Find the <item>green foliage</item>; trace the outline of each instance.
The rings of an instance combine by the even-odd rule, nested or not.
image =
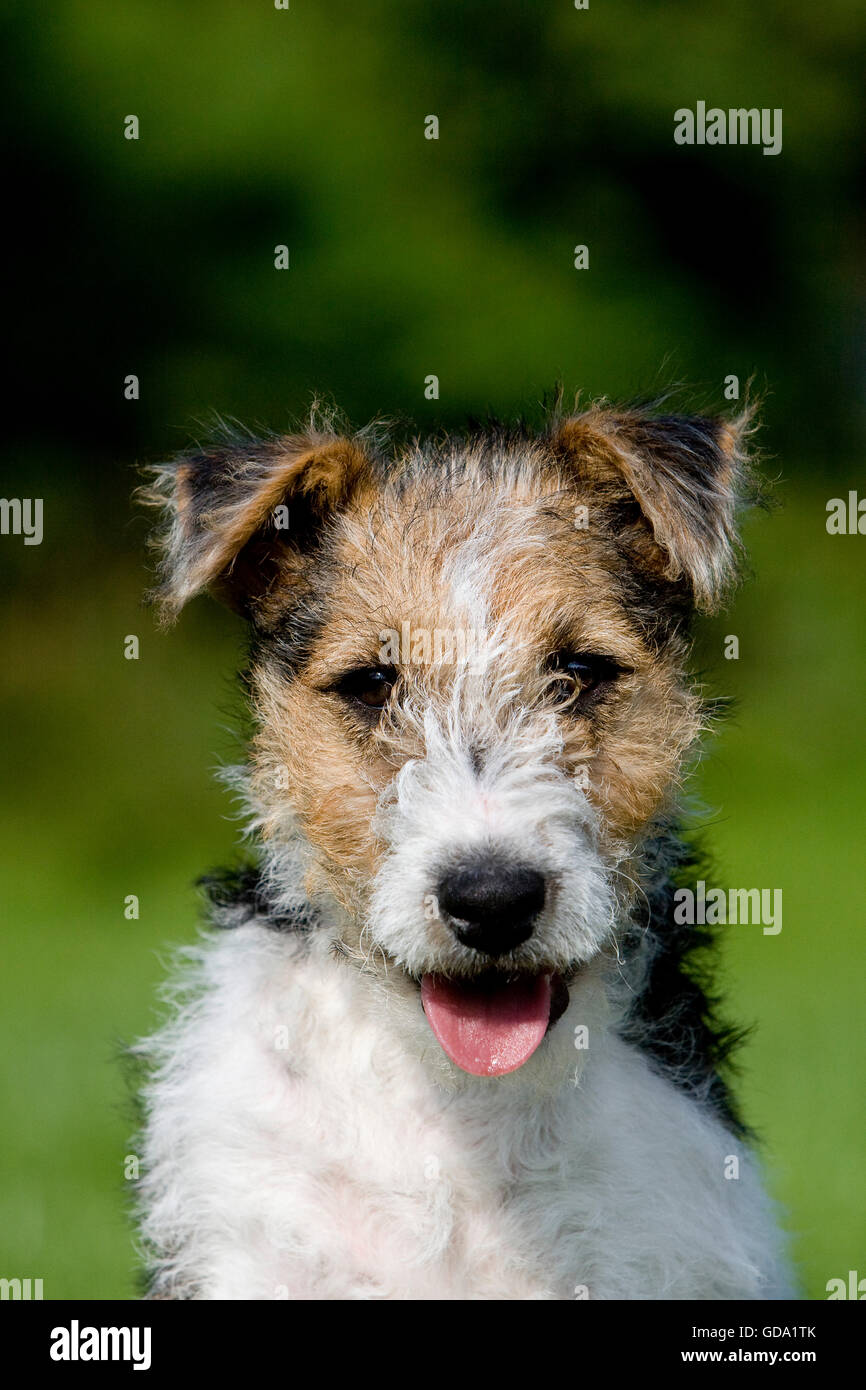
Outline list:
[[[770,382],[768,417],[777,444],[796,441],[800,467],[820,466],[829,446],[863,441],[856,319],[850,302],[864,248],[857,189],[866,13],[853,0],[696,6],[688,0],[621,0],[578,12],[566,0],[540,7],[517,0],[441,7],[419,0],[293,6],[288,12],[226,0],[182,4],[153,0],[113,7],[88,1],[55,5],[37,26],[23,10],[6,24],[16,78],[13,129],[23,181],[24,271],[16,281],[18,334],[40,369],[28,387],[43,407],[21,421],[25,434],[84,443],[95,468],[111,456],[176,448],[191,422],[213,409],[279,427],[324,389],[360,423],[381,411],[452,422],[489,407],[505,415],[537,398],[558,379],[593,393],[633,395],[682,377],[718,407],[726,374]],[[727,106],[783,108],[784,152],[766,158],[758,147],[677,147],[673,111],[700,98]],[[123,402],[122,379],[131,370],[142,376],[141,402]],[[440,401],[425,402],[422,381],[430,371],[441,377]],[[573,269],[574,245],[590,246],[590,270]],[[291,269],[274,270],[273,247],[290,247]],[[139,117],[140,139],[123,139],[124,116]],[[440,119],[440,139],[424,139],[424,117]],[[51,188],[56,212],[38,201]]]

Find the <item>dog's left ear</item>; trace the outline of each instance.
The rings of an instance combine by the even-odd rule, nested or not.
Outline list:
[[[640,510],[644,539],[636,538],[634,549],[645,566],[655,570],[668,582],[687,586],[694,606],[706,612],[718,608],[736,575],[739,547],[736,512],[748,489],[747,438],[751,432],[754,410],[750,406],[736,419],[652,415],[647,412],[595,407],[559,423],[549,441],[559,462],[566,462],[575,481],[611,500],[630,498]]]
[[[305,435],[286,436],[271,440],[216,444],[150,470],[152,483],[138,492],[141,501],[162,511],[168,523],[154,542],[161,553],[161,583],[152,595],[163,621],[172,621],[188,600],[205,588],[244,616],[253,617],[265,598],[280,565],[298,569],[300,559],[330,515],[344,504],[370,469],[369,457],[353,439],[313,430]]]

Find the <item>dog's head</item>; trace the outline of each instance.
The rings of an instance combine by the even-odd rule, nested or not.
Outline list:
[[[642,886],[642,847],[671,806],[684,756],[699,734],[702,710],[684,672],[690,615],[717,605],[734,575],[737,544],[734,526],[748,416],[732,422],[593,407],[534,436],[496,431],[389,450],[368,433],[349,438],[325,427],[265,442],[230,442],[187,455],[160,472],[155,492],[170,508],[159,600],[169,617],[200,589],[213,589],[247,617],[254,635],[251,686],[257,715],[251,788],[274,872],[304,849],[305,891],[322,909],[341,955],[415,1002],[454,1065],[481,1076],[510,1072],[527,1061],[564,1008],[573,982],[616,953],[616,936]]]

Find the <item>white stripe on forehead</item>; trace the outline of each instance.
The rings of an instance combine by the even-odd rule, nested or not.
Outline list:
[[[545,548],[547,540],[541,528],[533,524],[538,518],[538,501],[527,497],[518,501],[512,488],[504,486],[499,490],[491,490],[480,505],[471,534],[446,555],[442,576],[447,595],[447,607],[455,622],[459,622],[492,641],[497,637],[490,629],[490,599],[496,579],[508,561],[519,563],[519,557]]]
[[[481,634],[486,633],[489,621],[489,600],[495,569],[488,542],[482,534],[474,533],[468,539],[463,541],[447,556],[443,570],[443,580],[447,595],[447,608],[454,621]]]

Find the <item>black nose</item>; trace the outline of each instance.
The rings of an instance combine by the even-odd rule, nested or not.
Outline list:
[[[545,880],[542,874],[527,866],[488,857],[472,861],[445,872],[440,881],[437,894],[438,906],[454,919],[453,931],[462,944],[492,956],[504,955],[532,935],[534,920],[543,907],[545,900]]]

